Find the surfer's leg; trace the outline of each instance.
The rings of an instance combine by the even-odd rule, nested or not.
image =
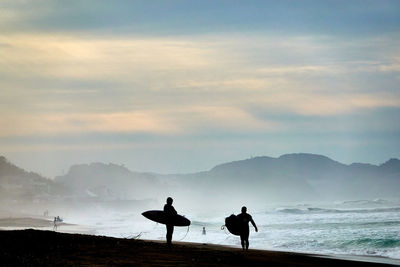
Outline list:
[[[244,232],[244,238],[246,246],[246,250],[248,250],[249,246],[249,231],[250,230]]]
[[[240,234],[241,244],[243,250],[245,250],[245,240],[243,234]]]
[[[167,241],[168,246],[169,245],[171,244],[172,238],[174,227],[173,225],[166,225],[167,231],[166,237]]]
[[[171,241],[170,236],[170,228],[167,224],[166,227],[166,232],[167,230],[166,234],[166,238],[167,244],[170,244]]]

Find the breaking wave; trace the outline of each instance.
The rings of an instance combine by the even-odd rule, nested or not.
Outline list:
[[[276,211],[281,213],[300,214],[308,214],[313,213],[317,214],[322,213],[320,214],[333,213],[369,213],[390,212],[400,212],[400,207],[383,208],[365,209],[336,209],[316,208],[311,207],[309,208],[303,209],[293,208],[289,208],[277,209]]]
[[[361,239],[351,240],[353,241],[344,242],[341,246],[344,248],[355,248],[353,247],[360,248],[365,248],[374,249],[387,248],[385,249],[392,248],[396,248],[400,247],[400,239],[390,238],[359,238]]]

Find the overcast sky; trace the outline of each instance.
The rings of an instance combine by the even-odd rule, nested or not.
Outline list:
[[[262,155],[277,156],[287,153],[304,152],[322,154],[344,163],[361,162],[380,164],[393,157],[400,157],[400,1],[205,1],[112,1],[0,0],[0,152],[11,161],[25,168],[50,177],[66,172],[71,164],[98,162],[125,164],[130,170],[175,173],[207,170],[220,163]]]

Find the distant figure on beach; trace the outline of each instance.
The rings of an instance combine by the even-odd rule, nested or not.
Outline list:
[[[53,231],[56,231],[57,229],[57,220],[58,222],[57,217],[54,217],[53,226]]]
[[[206,235],[206,231],[205,227],[203,227],[202,234],[205,235]]]
[[[240,225],[240,235],[242,248],[247,251],[249,246],[249,239],[248,241],[249,235],[249,224],[247,223],[251,222],[254,227],[256,232],[258,232],[258,229],[251,215],[247,213],[247,209],[244,205],[241,210],[241,214],[237,215],[238,220]]]
[[[168,197],[164,206],[164,213],[166,214],[167,220],[168,221],[170,221],[170,223],[167,223],[166,226],[167,233],[166,234],[167,245],[169,246],[171,245],[172,237],[174,229],[174,226],[171,221],[174,216],[178,214],[177,213],[173,206],[172,207],[173,199],[170,197]]]
[[[63,222],[63,218],[62,220],[59,216],[55,216],[57,217],[54,217],[53,226],[53,230],[56,231],[58,226],[58,223],[62,223]]]

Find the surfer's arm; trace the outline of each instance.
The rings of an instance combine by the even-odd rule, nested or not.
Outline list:
[[[253,219],[250,220],[250,221],[254,227],[256,232],[258,232],[258,229]]]

